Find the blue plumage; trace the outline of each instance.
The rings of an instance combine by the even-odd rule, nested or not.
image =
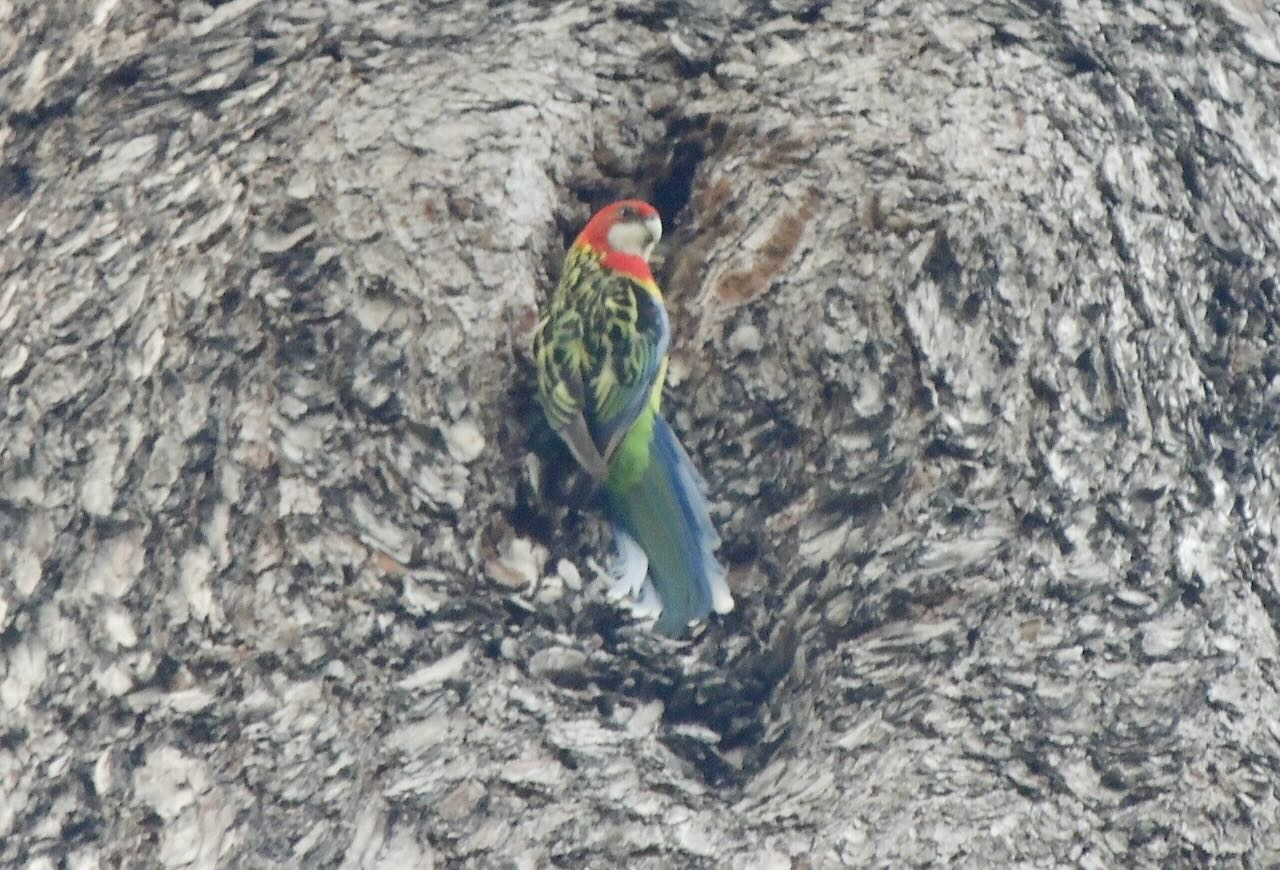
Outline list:
[[[619,538],[619,579],[643,599],[655,591],[661,611],[656,627],[661,632],[675,637],[685,633],[690,622],[701,620],[711,612],[724,613],[731,610],[734,604],[725,579],[725,571],[713,554],[720,539],[712,526],[703,481],[665,419],[659,416],[654,423],[650,461],[639,481],[625,493],[607,493],[607,509]],[[637,560],[647,558],[647,572],[642,573]],[[644,578],[641,589],[634,588],[638,578]],[[629,546],[628,537],[640,547]]]

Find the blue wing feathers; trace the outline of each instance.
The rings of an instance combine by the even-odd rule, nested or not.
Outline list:
[[[651,460],[639,483],[623,494],[609,494],[609,509],[615,523],[638,543],[649,557],[648,574],[662,607],[657,630],[670,635],[684,634],[690,622],[703,619],[711,612],[727,613],[734,606],[720,565],[713,553],[720,540],[711,522],[703,481],[665,419],[655,421]]]

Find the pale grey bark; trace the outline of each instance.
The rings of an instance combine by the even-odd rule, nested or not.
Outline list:
[[[1280,324],[1280,15],[1264,3],[718,3],[514,4],[236,0],[222,4],[0,2],[0,572],[0,866],[862,866],[918,863],[1267,866],[1280,861],[1280,706],[1277,689]],[[632,193],[655,198],[667,222],[662,279],[676,329],[668,414],[708,480],[738,609],[688,646],[670,646],[631,624],[605,597],[592,560],[606,557],[593,520],[534,498],[529,473],[528,331],[569,237],[596,204]]]

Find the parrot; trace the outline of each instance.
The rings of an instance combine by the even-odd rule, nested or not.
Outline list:
[[[636,198],[608,204],[593,215],[567,251],[560,279],[549,299],[533,336],[537,399],[548,423],[590,478],[614,537],[616,556],[611,570],[617,593],[630,595],[639,612],[657,612],[656,631],[677,638],[711,613],[730,613],[734,605],[723,568],[713,553],[720,540],[711,522],[705,483],[660,410],[671,339],[670,320],[648,262],[663,230],[656,207]]]

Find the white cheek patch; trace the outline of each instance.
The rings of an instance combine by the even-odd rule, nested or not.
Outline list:
[[[611,227],[607,235],[608,244],[612,249],[621,253],[642,256],[646,256],[646,247],[649,241],[647,233],[642,225],[634,223],[618,223]]]

